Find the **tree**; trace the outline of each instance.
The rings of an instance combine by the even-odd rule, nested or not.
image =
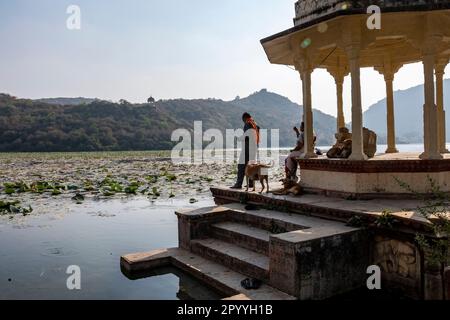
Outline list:
[[[151,96],[147,99],[147,103],[152,104],[153,104],[157,101]]]

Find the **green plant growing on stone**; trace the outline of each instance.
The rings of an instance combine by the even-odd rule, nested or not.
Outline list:
[[[430,187],[426,195],[420,193],[414,190],[412,187],[405,183],[396,179],[400,186],[413,194],[425,204],[417,208],[420,215],[427,219],[430,223],[431,236],[427,236],[423,234],[417,234],[415,238],[420,247],[427,256],[428,261],[433,265],[438,266],[438,267],[449,262],[448,251],[450,247],[450,198],[448,194],[442,190],[438,183],[429,176],[428,180]]]
[[[393,213],[387,210],[384,210],[380,216],[375,220],[375,223],[376,227],[383,228],[393,229],[395,226],[395,225],[397,222],[396,218],[391,214]]]

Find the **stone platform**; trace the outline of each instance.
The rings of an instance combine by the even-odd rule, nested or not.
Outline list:
[[[131,274],[145,270],[171,265],[183,270],[232,299],[250,299],[263,300],[286,299],[317,300],[326,299],[358,289],[366,289],[367,267],[374,265],[380,266],[383,290],[399,289],[404,296],[417,299],[445,299],[450,281],[450,274],[447,265],[437,268],[429,263],[427,256],[416,242],[416,234],[422,234],[431,238],[430,222],[420,215],[418,208],[425,204],[418,200],[405,199],[349,200],[312,194],[300,196],[280,196],[218,187],[210,189],[218,206],[195,210],[177,211],[178,220],[179,248],[127,255],[121,258],[122,269]],[[248,277],[262,280],[262,287],[257,290],[247,290],[241,287],[241,281]],[[387,212],[392,225],[385,225]]]
[[[446,153],[443,160],[419,160],[419,153],[396,153],[378,155],[367,161],[354,161],[343,159],[329,159],[322,157],[311,159],[297,159],[301,169],[301,182],[306,191],[312,193],[344,198],[364,199],[387,198],[402,199],[406,198],[417,197],[412,191],[425,195],[430,193],[430,184],[431,180],[440,186],[442,191],[450,192],[450,155]]]
[[[263,209],[252,211],[245,210],[244,206],[236,203],[225,206],[221,206],[191,211],[177,211],[179,222],[179,248],[127,255],[121,258],[122,268],[131,273],[169,265],[178,267],[217,289],[229,296],[241,295],[249,299],[323,299],[358,288],[365,282],[365,272],[368,259],[367,235],[362,229],[349,227],[339,222]],[[248,291],[241,287],[240,282],[247,277],[261,280],[264,284],[260,289]],[[341,276],[335,277],[336,271]]]

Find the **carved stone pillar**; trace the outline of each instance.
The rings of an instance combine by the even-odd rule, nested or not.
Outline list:
[[[446,114],[444,106],[444,93],[443,80],[445,72],[445,68],[448,63],[448,60],[439,60],[436,64],[435,72],[436,78],[436,98],[438,117],[438,126],[439,148],[440,153],[450,153],[446,146]]]
[[[337,104],[337,132],[339,132],[339,129],[346,126],[344,113],[343,106],[343,87],[344,79],[348,72],[347,68],[338,66],[339,67],[327,68],[327,70],[333,77],[335,81],[336,86]]]
[[[387,148],[386,153],[398,153],[398,149],[396,147],[395,120],[394,103],[394,98],[393,83],[395,76],[396,72],[402,67],[398,65],[394,66],[391,62],[390,56],[386,56],[382,67],[374,68],[384,76],[386,87],[386,99],[387,121]]]
[[[360,48],[356,45],[349,45],[346,49],[348,57],[352,83],[352,115],[352,153],[349,159],[352,160],[366,160],[369,158],[364,154],[363,141],[363,118],[361,96],[360,69]]]
[[[296,69],[299,71],[302,83],[303,107],[304,136],[304,158],[314,158],[318,156],[315,154],[314,145],[314,137],[313,120],[312,99],[311,80],[311,76],[313,69],[307,57],[303,56],[296,59]]]
[[[438,124],[438,110],[435,101],[434,73],[435,63],[435,54],[432,52],[426,52],[423,57],[424,75],[425,82],[424,86],[425,90],[424,119],[424,153],[420,154],[420,158],[425,160],[430,159],[441,159],[443,158],[439,151]]]

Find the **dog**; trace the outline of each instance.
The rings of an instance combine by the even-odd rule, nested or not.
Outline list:
[[[268,170],[269,169],[273,167],[273,163],[269,164],[271,165],[265,164],[261,164],[257,163],[255,164],[248,164],[246,167],[245,171],[245,175],[247,183],[246,192],[250,191],[249,190],[250,182],[252,181],[254,186],[253,190],[255,193],[256,189],[256,186],[255,181],[259,180],[262,186],[262,189],[260,193],[263,193],[266,188],[264,181],[266,182],[267,186],[266,194],[267,193],[269,193]]]
[[[301,195],[303,191],[302,192],[302,188],[300,184],[290,179],[281,179],[283,180],[279,180],[283,183],[283,189],[272,192],[275,195],[287,195],[291,194],[295,196]]]

